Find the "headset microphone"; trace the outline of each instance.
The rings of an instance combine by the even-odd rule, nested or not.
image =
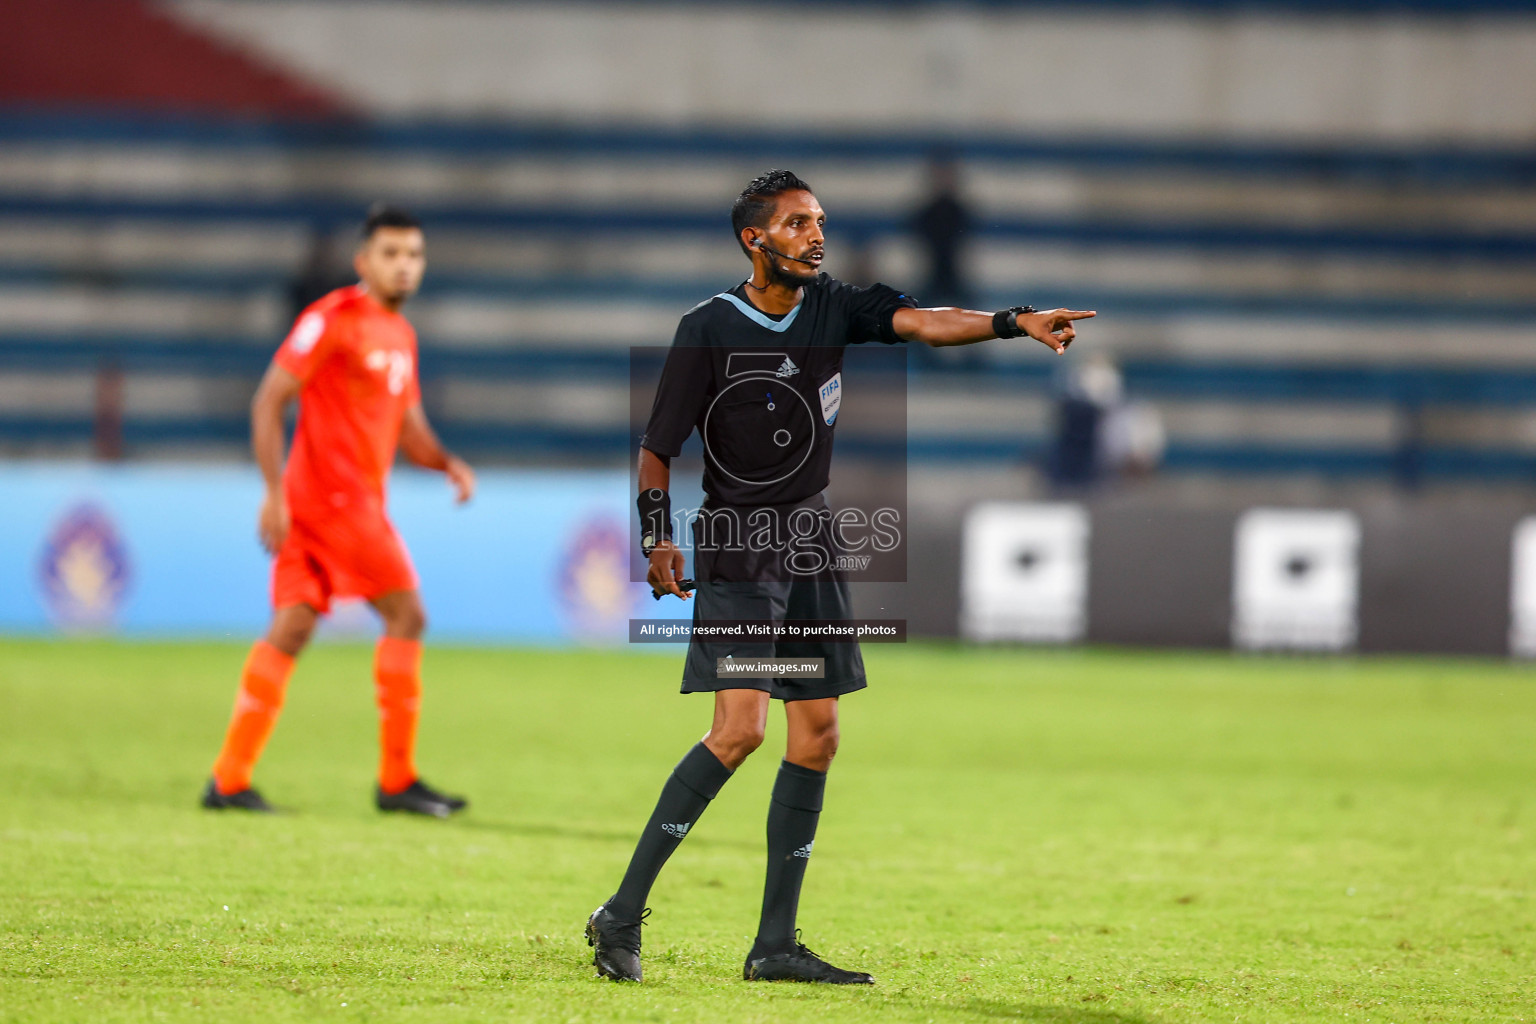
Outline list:
[[[817,265],[813,260],[795,257],[780,252],[766,245],[765,241],[759,240],[755,247],[757,251],[766,252],[774,256],[811,266]]]

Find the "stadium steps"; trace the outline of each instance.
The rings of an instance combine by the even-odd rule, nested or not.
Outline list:
[[[1389,365],[1365,362],[1300,365],[1251,361],[1128,360],[1119,366],[1130,388],[1149,397],[1227,397],[1235,400],[1289,402],[1308,399],[1349,403],[1372,402],[1419,405],[1520,406],[1536,403],[1536,368],[1444,366],[1435,364]],[[13,373],[30,368],[88,368],[110,360],[128,369],[173,370],[203,374],[259,375],[271,358],[273,344],[216,337],[186,337],[170,341],[159,335],[108,335],[62,341],[48,335],[0,336],[0,366]],[[525,348],[493,350],[422,348],[423,376],[520,379],[627,380],[631,357],[630,349],[582,350],[549,342]],[[915,351],[909,369],[915,381],[962,381],[968,388],[1048,387],[1064,365],[1043,353],[1039,359],[984,365],[961,362],[930,362]]]
[[[1125,364],[1127,392],[1160,408],[1170,440],[1165,468],[1189,471],[1381,476],[1412,471],[1428,478],[1469,479],[1484,471],[1516,479],[1536,454],[1536,372],[1451,370],[1435,367],[1326,366],[1287,367],[1152,361]],[[104,366],[126,373],[123,436],[131,451],[172,443],[222,444],[235,453],[246,446],[245,402],[269,356],[269,346],[211,339],[168,342],[128,338],[64,345],[46,338],[0,346],[0,437],[6,446],[88,440],[93,434],[94,377]],[[481,457],[533,459],[554,454],[615,463],[627,459],[631,434],[628,353],[582,353],[550,346],[540,351],[424,351],[422,366],[427,403],[449,442]],[[1062,365],[1047,359],[977,372],[966,366],[913,364],[908,395],[908,457],[927,464],[994,462],[1021,464],[1037,458],[1053,425],[1054,372]],[[895,451],[845,431],[839,450],[891,456]]]
[[[833,195],[833,269],[849,267],[920,293],[920,262],[899,210],[920,193],[924,160],[936,140],[491,126],[316,124],[10,117],[0,125],[0,234],[12,256],[0,255],[0,277],[11,291],[75,282],[113,289],[131,306],[131,291],[206,292],[212,307],[249,288],[249,305],[281,310],[284,279],[302,265],[312,229],[350,231],[365,199],[388,192],[417,205],[432,227],[432,274],[413,313],[431,344],[499,346],[567,334],[596,311],[627,303],[626,330],[561,340],[586,345],[665,341],[677,314],[739,274],[740,256],[723,235],[722,204],[747,170],[773,157],[810,161]],[[1190,350],[1195,357],[1322,358],[1329,348],[1391,360],[1433,358],[1436,337],[1447,357],[1518,361],[1536,317],[1536,160],[1526,152],[1331,150],[1083,142],[1048,145],[1001,138],[944,140],[967,163],[981,216],[973,257],[979,305],[1024,301],[1101,308],[1098,345],[1123,357]],[[1450,329],[1472,316],[1497,335],[1479,351]],[[86,303],[73,303],[82,330],[136,327],[91,317]],[[222,315],[231,334],[252,333],[250,309]],[[1325,319],[1325,338],[1309,330]]]
[[[626,454],[628,346],[666,343],[681,311],[738,278],[742,260],[726,235],[722,205],[745,175],[769,162],[793,162],[833,204],[833,260],[849,260],[865,245],[871,274],[901,284],[917,279],[919,263],[900,210],[918,195],[930,140],[470,127],[0,118],[0,368],[46,393],[76,396],[53,404],[0,398],[0,443],[72,444],[89,435],[93,375],[114,365],[133,377],[123,429],[131,451],[162,445],[245,445],[244,397],[287,323],[287,283],[306,259],[316,228],[344,243],[365,201],[385,192],[417,206],[429,223],[432,273],[410,313],[421,331],[428,402],[450,442],[482,455],[614,458]],[[1102,309],[1092,347],[1123,359],[1129,393],[1159,403],[1169,430],[1168,468],[1204,472],[1304,472],[1329,475],[1524,473],[1529,466],[1536,384],[1536,161],[1530,153],[1270,150],[945,139],[965,162],[982,221],[973,256],[982,306],[1034,301]],[[911,457],[932,463],[1029,461],[1050,433],[1052,376],[1061,365],[1029,345],[913,358]]]
[[[660,157],[690,163],[725,161],[759,167],[775,161],[837,161],[846,163],[919,165],[939,152],[965,163],[990,163],[1032,167],[1072,167],[1087,171],[1144,174],[1176,172],[1234,180],[1275,181],[1347,181],[1382,187],[1530,189],[1536,186],[1536,149],[1446,143],[1441,146],[1337,143],[1312,146],[1281,143],[1155,139],[937,134],[908,130],[895,134],[816,130],[779,131],[758,126],[741,130],[566,123],[378,120],[316,121],[115,112],[0,112],[0,141],[12,145],[50,143],[172,146],[214,152],[224,149],[287,152],[354,150],[382,159],[422,153],[464,160],[553,153],[582,162]]]
[[[1419,291],[1398,295],[1324,294],[1304,290],[1228,291],[1217,288],[1131,288],[1089,284],[1063,274],[1051,279],[1026,278],[1010,288],[990,282],[981,289],[976,302],[988,309],[1011,304],[1023,292],[1048,295],[1065,303],[1084,303],[1118,317],[1144,318],[1174,315],[1248,317],[1278,320],[1324,317],[1373,323],[1463,322],[1469,319],[1511,325],[1536,323],[1536,274],[1528,288],[1480,297]],[[680,313],[699,301],[736,284],[741,275],[653,280],[621,277],[503,273],[436,269],[435,261],[419,295],[422,301],[438,303],[463,299],[478,302],[568,304],[573,320],[592,305],[621,302],[640,307],[660,307]],[[85,287],[101,295],[170,296],[178,303],[228,304],[232,300],[284,300],[295,276],[287,266],[247,268],[131,266],[85,269],[0,265],[0,296],[30,293],[39,296]],[[86,322],[91,322],[83,307],[61,298]],[[515,346],[519,341],[510,335],[504,343]]]
[[[1536,453],[1527,448],[1426,444],[1409,447],[1355,446],[1302,446],[1234,440],[1207,442],[1173,439],[1164,452],[1161,468],[1165,472],[1234,475],[1301,474],[1319,478],[1396,480],[1417,482],[1500,481],[1529,485],[1536,476]],[[610,430],[546,425],[466,423],[449,420],[436,424],[446,444],[473,459],[495,462],[561,460],[588,464],[623,465],[630,450]],[[914,465],[945,467],[1002,464],[1023,467],[1041,464],[1049,445],[1042,434],[1013,437],[911,437],[904,445],[839,443],[839,451],[845,458],[905,458]],[[226,458],[248,451],[248,422],[244,417],[158,416],[125,419],[121,433],[127,457],[152,457],[157,448],[195,448]],[[96,432],[95,420],[86,416],[0,414],[0,450],[16,455],[34,451],[87,451]]]
[[[1083,349],[1125,360],[1185,360],[1198,363],[1229,361],[1271,366],[1375,362],[1387,366],[1430,364],[1514,369],[1536,365],[1536,322],[1521,307],[1424,302],[1372,309],[1365,303],[1236,303],[1211,295],[1203,307],[1178,307],[1166,295],[1058,294],[1040,289],[1055,299],[1099,308],[1104,315],[1092,324]],[[0,348],[25,340],[29,352],[46,340],[62,350],[104,339],[121,349],[137,344],[175,346],[192,340],[272,351],[286,330],[293,308],[285,291],[214,293],[72,286],[0,286]],[[410,305],[409,314],[421,337],[424,354],[532,353],[558,348],[591,357],[669,343],[679,316],[717,284],[701,281],[699,290],[647,302],[623,294],[598,291],[583,297],[571,288],[550,297],[533,286],[520,298],[485,289],[461,292],[435,286]],[[923,358],[974,368],[1040,364],[1046,355],[1032,342],[939,352],[922,351]],[[1002,292],[987,297],[998,307],[1015,297]]]
[[[229,121],[11,117],[0,117],[0,215],[33,224],[160,224],[192,232],[211,223],[351,228],[365,203],[383,195],[417,205],[432,227],[435,254],[454,232],[483,257],[518,260],[521,273],[566,258],[579,273],[605,248],[634,259],[627,246],[650,245],[661,253],[680,241],[721,238],[725,205],[746,176],[766,163],[800,158],[832,209],[831,229],[846,246],[879,239],[882,247],[907,230],[903,213],[922,195],[924,159],[937,140],[586,129],[444,125],[297,125]],[[1091,143],[1044,145],[1005,139],[942,139],[966,165],[982,249],[1048,246],[1053,260],[1079,249],[1116,251],[1158,266],[1202,252],[1212,257],[1194,269],[1206,277],[1229,262],[1268,255],[1252,276],[1294,278],[1274,258],[1325,262],[1312,274],[1319,286],[1340,277],[1340,260],[1387,262],[1387,271],[1427,261],[1440,277],[1465,261],[1531,267],[1536,250],[1536,156],[1524,151],[1328,150]],[[1039,277],[1039,271],[1010,251],[1003,282]],[[497,236],[536,238],[519,253],[495,252]],[[716,267],[732,268],[737,256],[728,242],[713,246]],[[1472,275],[1453,275],[1440,287],[1462,295]],[[1385,291],[1406,295],[1424,288],[1420,277]],[[1081,277],[1093,267],[1074,267],[1062,277]]]
[[[974,235],[981,240],[1008,239],[1098,247],[1196,249],[1223,253],[1252,251],[1307,255],[1519,262],[1536,261],[1536,233],[1506,228],[1444,226],[1263,223],[1218,219],[1064,216],[1041,213],[1029,216],[990,214],[979,218]],[[239,197],[42,196],[28,192],[4,192],[0,194],[0,217],[46,220],[270,223],[302,223],[332,226],[356,224],[364,204],[353,199],[310,196]],[[648,236],[670,232],[710,237],[730,232],[722,211],[712,206],[643,204],[608,206],[584,205],[414,202],[404,196],[423,221],[437,228],[533,234],[586,234]],[[900,214],[855,211],[838,216],[832,227],[853,238],[873,238],[905,233],[908,223]]]
[[[717,211],[758,167],[738,158],[697,160],[655,154],[625,159],[538,152],[487,156],[468,154],[380,153],[337,148],[292,152],[255,148],[189,150],[186,146],[18,140],[0,149],[0,193],[57,198],[122,196],[146,200],[320,197],[358,207],[382,195],[408,195],[420,205],[628,207],[705,205]],[[1191,169],[1108,169],[971,161],[962,182],[976,209],[1006,217],[1069,213],[1082,218],[1179,221],[1231,220],[1247,224],[1393,226],[1530,230],[1536,226],[1536,196],[1531,189],[1479,183],[1451,186],[1408,181],[1386,186],[1368,179],[1239,179]],[[926,187],[920,162],[821,159],[803,169],[839,219],[847,212],[869,215],[907,209]]]

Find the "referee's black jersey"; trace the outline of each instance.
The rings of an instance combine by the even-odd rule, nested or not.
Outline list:
[[[641,446],[659,455],[673,458],[696,428],[706,449],[703,488],[711,505],[762,506],[796,503],[823,491],[828,483],[834,429],[844,389],[841,375],[844,345],[869,342],[898,343],[891,323],[896,310],[917,305],[912,299],[882,284],[858,289],[822,274],[803,288],[801,302],[790,312],[776,319],[753,306],[745,283],[700,304],[682,318],[667,358]]]

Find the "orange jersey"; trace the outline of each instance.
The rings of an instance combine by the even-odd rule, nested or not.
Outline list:
[[[284,476],[285,495],[295,518],[307,518],[358,505],[382,510],[385,484],[394,458],[404,413],[420,399],[415,331],[403,316],[385,309],[359,285],[336,290],[305,309],[274,358],[275,363],[301,379],[298,422]]]

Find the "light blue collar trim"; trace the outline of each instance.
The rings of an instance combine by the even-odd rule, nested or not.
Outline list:
[[[714,297],[726,300],[732,304],[744,315],[757,324],[771,331],[783,333],[790,327],[805,304],[804,297],[782,320],[776,321],[737,296],[729,292],[723,292]]]

